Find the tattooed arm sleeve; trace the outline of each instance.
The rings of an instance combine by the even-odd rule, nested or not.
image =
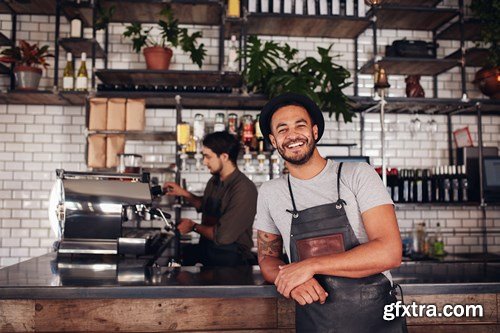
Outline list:
[[[281,260],[281,256],[283,248],[283,241],[280,235],[273,234],[258,230],[258,259],[261,271],[266,281],[273,283],[275,280],[279,272],[279,266],[286,264]]]

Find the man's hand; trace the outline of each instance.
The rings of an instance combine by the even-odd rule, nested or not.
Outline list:
[[[314,273],[308,260],[305,260],[300,262],[294,263],[287,265],[279,266],[280,270],[276,279],[274,283],[277,287],[278,292],[287,298],[291,297],[290,296],[290,292],[295,288],[309,280],[314,277]]]
[[[315,278],[311,278],[311,279],[307,281],[303,284],[296,287],[290,294],[292,299],[293,299],[301,305],[311,304],[319,301],[320,304],[324,304],[328,295],[328,294],[318,282]]]
[[[176,183],[174,182],[165,182],[163,186],[163,188],[167,190],[166,194],[169,196],[178,196],[185,197],[187,196],[189,192],[188,191],[184,189]]]
[[[181,221],[177,227],[179,231],[181,234],[185,234],[191,232],[193,229],[194,224],[195,226],[195,222],[189,219],[183,218],[181,218]]]

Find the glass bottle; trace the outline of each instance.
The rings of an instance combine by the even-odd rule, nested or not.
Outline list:
[[[193,129],[193,135],[196,141],[200,141],[204,138],[205,134],[205,122],[204,115],[200,114],[196,114],[194,118]]]
[[[229,134],[233,135],[237,137],[238,133],[238,116],[234,113],[230,113],[228,116],[228,130]]]
[[[459,179],[460,187],[460,198],[462,202],[467,202],[468,200],[468,182],[465,165],[462,165],[459,167],[460,171]]]
[[[73,65],[72,58],[72,54],[68,52],[67,55],[67,61],[63,74],[63,90],[65,91],[69,91],[74,90],[75,86],[75,79]]]
[[[236,36],[232,34],[231,38],[229,50],[228,55],[228,59],[227,63],[226,70],[232,72],[237,72],[239,68],[238,63],[238,48],[236,42]]]
[[[88,89],[88,73],[86,65],[86,54],[84,51],[81,55],[81,62],[76,79],[76,90],[79,91],[87,91]]]
[[[226,130],[225,121],[225,117],[224,113],[217,113],[215,117],[214,130],[214,132],[221,132]]]
[[[244,146],[246,146],[251,147],[252,143],[252,140],[254,136],[254,123],[251,115],[244,115],[242,118],[243,129],[242,138],[242,142]]]

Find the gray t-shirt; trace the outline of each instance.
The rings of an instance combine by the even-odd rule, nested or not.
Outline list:
[[[345,208],[346,214],[353,230],[360,243],[366,243],[368,240],[360,214],[374,207],[393,203],[384,185],[376,171],[368,163],[344,162],[341,173],[340,196],[347,204]],[[286,176],[264,183],[260,188],[257,203],[257,209],[256,220],[254,224],[255,229],[282,236],[285,250],[290,258],[290,234],[292,215],[285,210],[293,210]],[[290,176],[291,186],[298,211],[320,205],[336,202],[338,198],[337,187],[337,176],[339,163],[329,159],[327,165],[319,174],[309,180],[303,180]],[[390,274],[387,270],[384,274],[391,280]]]

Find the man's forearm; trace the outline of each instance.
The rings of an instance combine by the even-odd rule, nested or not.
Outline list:
[[[213,226],[208,226],[200,224],[196,224],[195,227],[196,228],[196,232],[208,239],[213,241],[215,237],[215,227]]]
[[[199,210],[201,208],[202,202],[202,196],[197,196],[190,192],[186,191],[186,195],[184,197],[192,206]]]
[[[274,283],[279,272],[280,271],[279,266],[281,265],[285,265],[285,263],[280,259],[276,257],[270,256],[261,256],[263,257],[259,257],[259,264],[261,271],[262,274],[265,280],[270,283]]]
[[[375,274],[399,266],[401,262],[401,246],[396,242],[392,244],[379,240],[374,240],[358,246],[346,252],[337,254],[312,258],[306,260],[312,267],[314,274],[321,274],[330,275],[353,278],[360,278]]]

